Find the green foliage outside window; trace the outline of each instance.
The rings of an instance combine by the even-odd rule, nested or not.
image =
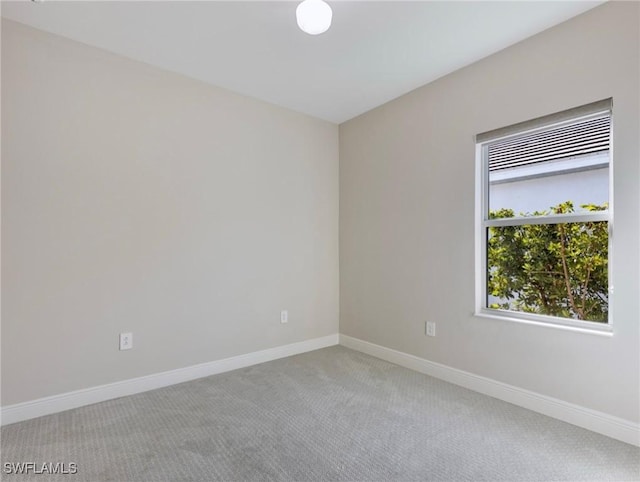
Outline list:
[[[586,320],[606,323],[608,319],[608,224],[605,220],[555,224],[536,224],[494,227],[489,228],[487,247],[487,292],[497,301],[490,304],[489,308],[511,310],[582,320]],[[528,214],[534,216],[574,213],[573,202],[567,201],[545,211]],[[490,211],[490,219],[513,218],[515,213],[510,209]],[[604,211],[609,207],[605,205],[582,205],[587,211]]]

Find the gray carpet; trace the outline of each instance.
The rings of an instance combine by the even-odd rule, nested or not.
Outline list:
[[[7,462],[76,462],[79,473],[65,476],[4,476],[2,480],[171,481],[244,480],[377,480],[506,481],[597,480],[640,480],[640,449],[345,348],[336,346],[178,385],[6,426],[2,430],[2,467]]]

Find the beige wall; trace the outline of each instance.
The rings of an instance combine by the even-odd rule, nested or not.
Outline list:
[[[340,283],[341,333],[398,350],[636,422],[640,421],[639,236],[639,139],[640,123],[639,29],[640,3],[609,3],[423,87],[340,126]],[[475,134],[609,97],[614,98],[614,191],[615,219],[612,268],[615,297],[612,304],[613,338],[498,320],[474,318],[474,136]],[[423,335],[425,320],[437,321],[437,338],[428,338]]]
[[[338,127],[330,124],[110,54],[103,51],[3,20],[2,36],[2,406],[336,333],[338,326]],[[118,333],[133,331],[134,350],[118,352]],[[279,324],[280,309],[289,309],[289,324]]]

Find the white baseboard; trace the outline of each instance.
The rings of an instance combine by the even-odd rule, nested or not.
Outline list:
[[[323,348],[338,344],[339,339],[338,334],[334,334],[291,344],[173,370],[141,377],[56,395],[22,403],[2,407],[1,411],[0,424],[5,425],[116,398],[143,392],[229,371]]]
[[[348,336],[340,334],[339,339],[341,345],[396,364],[434,377],[531,410],[592,431],[633,445],[640,446],[640,424],[527,390],[408,354]]]

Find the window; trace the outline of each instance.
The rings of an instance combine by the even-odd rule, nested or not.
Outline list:
[[[611,98],[567,111],[478,135],[476,139],[478,163],[477,256],[477,312],[512,318],[605,330],[609,330],[609,254],[611,222],[610,189],[611,132]]]

